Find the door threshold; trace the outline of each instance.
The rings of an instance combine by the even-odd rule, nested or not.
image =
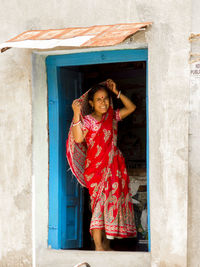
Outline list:
[[[48,248],[46,249],[41,249],[37,251],[36,256],[36,267],[67,267],[72,267],[82,262],[86,262],[92,267],[120,267],[122,266],[131,267],[135,266],[140,267],[146,267],[151,266],[151,252],[137,252],[115,251],[89,251],[83,250],[85,251],[79,250],[57,250]]]

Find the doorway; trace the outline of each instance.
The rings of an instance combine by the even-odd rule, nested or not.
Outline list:
[[[93,249],[93,244],[89,232],[89,227],[91,215],[89,205],[89,197],[87,189],[82,189],[77,183],[70,170],[68,170],[67,163],[65,156],[65,143],[72,116],[71,104],[73,100],[89,89],[92,85],[110,78],[114,80],[121,91],[126,95],[136,104],[137,108],[135,112],[119,123],[118,132],[118,146],[124,155],[131,182],[130,182],[135,214],[136,224],[138,231],[138,237],[134,239],[116,240],[112,240],[111,247],[115,250],[138,251],[150,251],[150,245],[149,217],[148,204],[148,119],[146,115],[148,114],[147,89],[147,58],[143,55],[138,61],[136,56],[137,50],[131,50],[129,61],[124,62],[122,55],[121,60],[114,63],[106,62],[105,55],[115,52],[119,55],[121,51],[94,52],[98,58],[103,52],[105,57],[101,57],[101,62],[96,64],[95,60],[89,64],[74,64],[70,66],[69,61],[56,68],[56,87],[50,92],[52,84],[52,76],[50,77],[50,69],[53,67],[47,64],[48,83],[49,93],[49,142],[50,182],[49,207],[49,221],[54,220],[51,217],[53,205],[53,197],[58,196],[57,206],[57,217],[58,228],[53,230],[52,224],[49,224],[49,243],[54,244],[54,248],[73,249],[84,249],[88,250]],[[54,191],[51,181],[53,173],[55,176],[57,171],[59,193]],[[120,108],[121,104],[119,100],[114,99],[114,108]],[[55,149],[58,157],[55,160]],[[57,166],[53,161],[57,162]]]

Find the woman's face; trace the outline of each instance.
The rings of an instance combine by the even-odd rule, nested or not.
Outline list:
[[[90,103],[94,110],[97,115],[101,115],[105,113],[106,113],[109,107],[109,97],[107,92],[103,89],[98,91],[94,94],[93,101],[90,101]]]

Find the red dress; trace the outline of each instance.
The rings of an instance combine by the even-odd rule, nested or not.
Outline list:
[[[71,169],[81,184],[88,188],[91,200],[92,216],[90,230],[98,228],[99,229],[104,229],[107,237],[116,237],[123,238],[136,236],[136,229],[134,219],[133,205],[131,201],[131,196],[129,192],[129,179],[124,159],[121,152],[117,147],[117,122],[120,120],[119,115],[119,110],[115,111],[110,107],[106,114],[104,114],[101,121],[99,122],[90,115],[87,115],[82,118],[83,126],[83,131],[87,129],[88,131],[85,138],[86,144],[76,144],[75,149],[74,146],[70,146],[71,139],[70,138],[70,133],[67,144],[67,156]],[[82,154],[85,154],[84,162],[79,163]]]

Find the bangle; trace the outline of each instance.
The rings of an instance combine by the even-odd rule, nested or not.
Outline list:
[[[75,126],[81,123],[81,120],[80,120],[77,122],[72,124],[72,126]]]
[[[117,97],[119,100],[121,93],[121,91],[119,91]]]

